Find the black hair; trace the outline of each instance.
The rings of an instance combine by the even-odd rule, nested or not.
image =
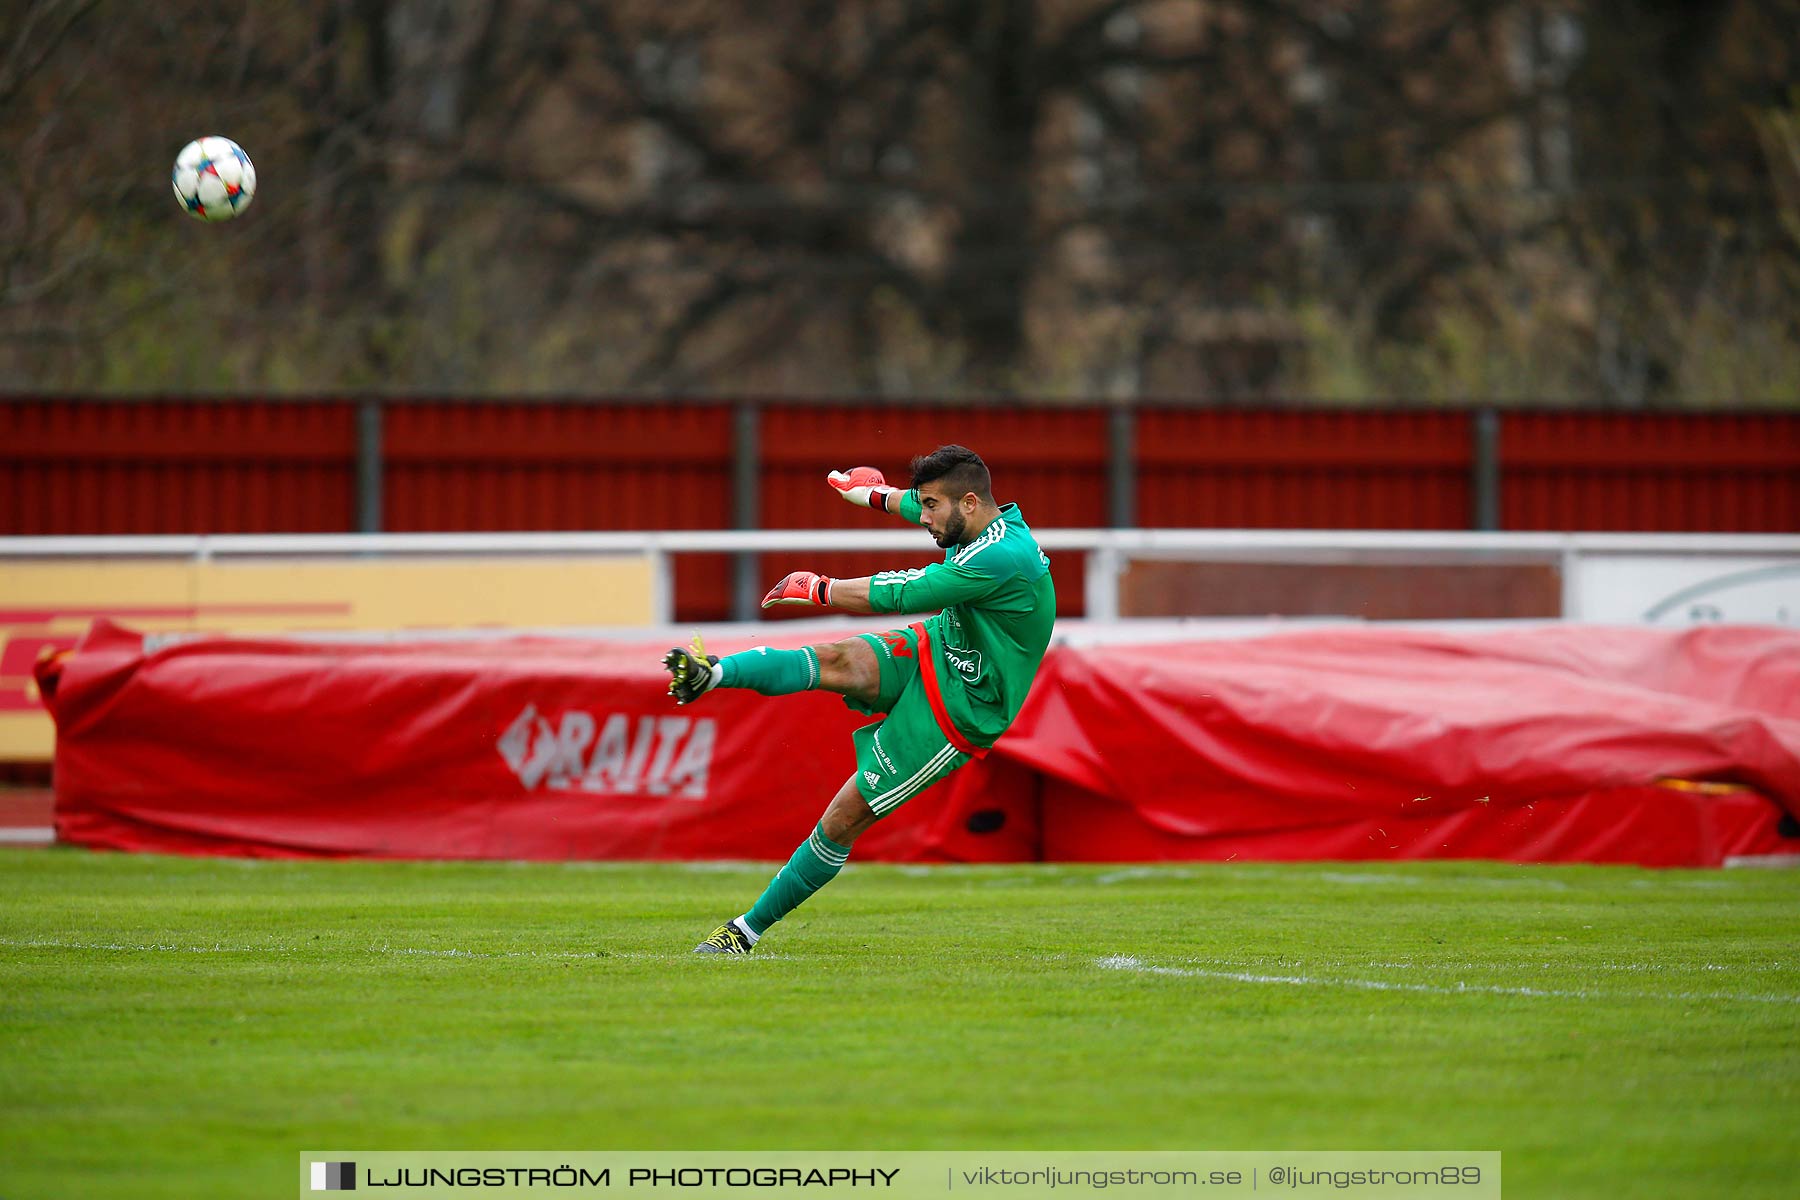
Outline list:
[[[988,469],[979,455],[964,446],[952,444],[913,458],[911,485],[915,489],[924,484],[941,480],[952,497],[957,498],[972,491],[985,503],[992,504],[991,477]]]

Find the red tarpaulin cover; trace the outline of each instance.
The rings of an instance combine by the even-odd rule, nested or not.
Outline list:
[[[1727,856],[1800,850],[1778,825],[1800,807],[1800,634],[1772,628],[1655,629],[1546,626],[1486,634],[1354,625],[1243,639],[1054,649],[1019,721],[985,761],[968,766],[860,839],[858,859],[965,861],[1486,857],[1715,866]],[[66,842],[124,849],[233,854],[652,859],[786,857],[854,766],[847,733],[861,720],[827,694],[774,698],[725,690],[683,709],[668,700],[656,645],[534,637],[374,645],[216,638],[159,645],[102,622],[73,654],[39,669],[57,727],[57,833]],[[777,634],[756,644],[799,645]]]

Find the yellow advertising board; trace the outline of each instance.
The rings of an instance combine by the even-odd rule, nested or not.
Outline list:
[[[628,555],[608,557],[197,561],[98,560],[13,562],[0,565],[0,761],[48,761],[53,751],[53,727],[39,700],[31,671],[41,653],[74,645],[93,620],[107,618],[146,631],[197,631],[246,634],[355,630],[376,631],[650,625],[653,621],[653,571],[648,558]]]

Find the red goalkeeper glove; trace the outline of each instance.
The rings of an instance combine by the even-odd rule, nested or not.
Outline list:
[[[762,608],[801,605],[825,607],[830,606],[830,590],[834,580],[809,571],[797,571],[787,575],[769,591],[762,602]]]
[[[833,471],[828,474],[828,482],[849,503],[891,513],[896,513],[899,490],[886,485],[883,473],[874,467],[854,467],[848,471]]]

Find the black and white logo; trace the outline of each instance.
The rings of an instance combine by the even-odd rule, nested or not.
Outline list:
[[[312,1162],[311,1167],[311,1191],[336,1191],[356,1189],[356,1167],[354,1162]]]

